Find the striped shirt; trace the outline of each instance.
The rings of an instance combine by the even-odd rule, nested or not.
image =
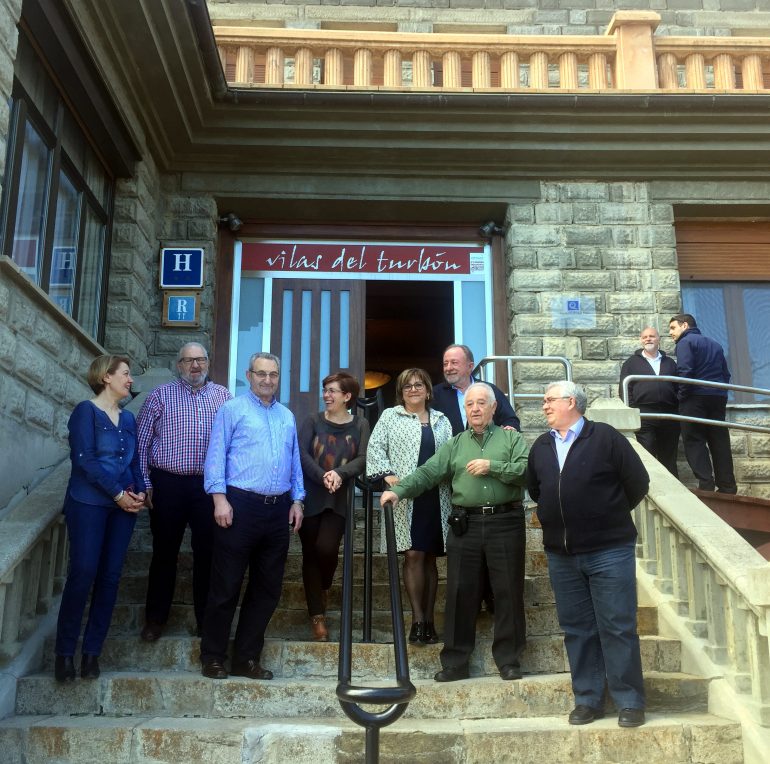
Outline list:
[[[209,447],[205,462],[204,487],[207,493],[225,493],[228,485],[264,495],[280,495],[290,491],[292,500],[303,500],[305,493],[294,415],[286,407],[274,400],[267,407],[252,391],[225,403],[217,413],[212,429]]]
[[[232,398],[229,390],[210,381],[196,390],[184,380],[178,379],[161,385],[150,392],[142,406],[137,418],[137,439],[141,471],[147,487],[151,487],[149,472],[152,467],[180,475],[202,475],[212,427],[216,413],[222,404]]]

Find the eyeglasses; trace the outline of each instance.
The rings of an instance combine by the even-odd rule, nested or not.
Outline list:
[[[274,381],[279,378],[279,372],[270,372],[249,370],[249,373],[254,375],[258,380],[263,381],[268,378]]]
[[[408,391],[413,390],[418,392],[426,388],[423,382],[418,382],[416,383],[412,383],[403,385],[402,391]]]
[[[342,394],[342,390],[329,387],[326,387],[322,389],[323,394],[331,394],[333,395],[338,394]]]
[[[196,363],[201,366],[208,364],[208,358],[204,357],[196,357],[194,358],[183,358],[179,359],[179,363],[186,366],[189,366]]]
[[[555,397],[545,397],[543,400],[543,405],[549,405],[558,400],[568,399],[573,396],[557,396]]]

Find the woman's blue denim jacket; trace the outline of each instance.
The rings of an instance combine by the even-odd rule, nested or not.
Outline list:
[[[89,401],[83,401],[76,406],[68,422],[72,467],[67,496],[81,503],[105,506],[113,505],[113,498],[123,490],[130,489],[137,492],[143,492],[145,487],[141,474],[136,443],[136,423],[132,413],[121,409],[117,428],[107,414]]]

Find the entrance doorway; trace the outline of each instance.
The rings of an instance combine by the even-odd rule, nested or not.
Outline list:
[[[492,271],[489,247],[471,242],[376,242],[254,239],[235,243],[228,387],[237,395],[249,391],[244,375],[251,353],[268,350],[280,356],[282,371],[278,399],[293,411],[299,423],[322,408],[321,380],[327,375],[341,369],[364,381],[366,371],[378,372],[389,380],[382,390],[385,405],[394,405],[395,378],[403,369],[416,366],[425,368],[434,380],[440,380],[442,348],[453,342],[467,344],[478,359],[492,353],[493,324]]]
[[[395,380],[402,370],[412,367],[424,368],[435,382],[442,380],[441,359],[443,349],[454,341],[454,319],[453,286],[451,282],[381,281],[366,281],[365,371],[386,374],[390,379],[382,388],[385,407],[392,406],[395,401]]]

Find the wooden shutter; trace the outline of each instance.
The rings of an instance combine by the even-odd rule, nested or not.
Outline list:
[[[682,281],[770,281],[770,222],[722,222],[693,220],[676,222],[675,227],[680,277]]]

